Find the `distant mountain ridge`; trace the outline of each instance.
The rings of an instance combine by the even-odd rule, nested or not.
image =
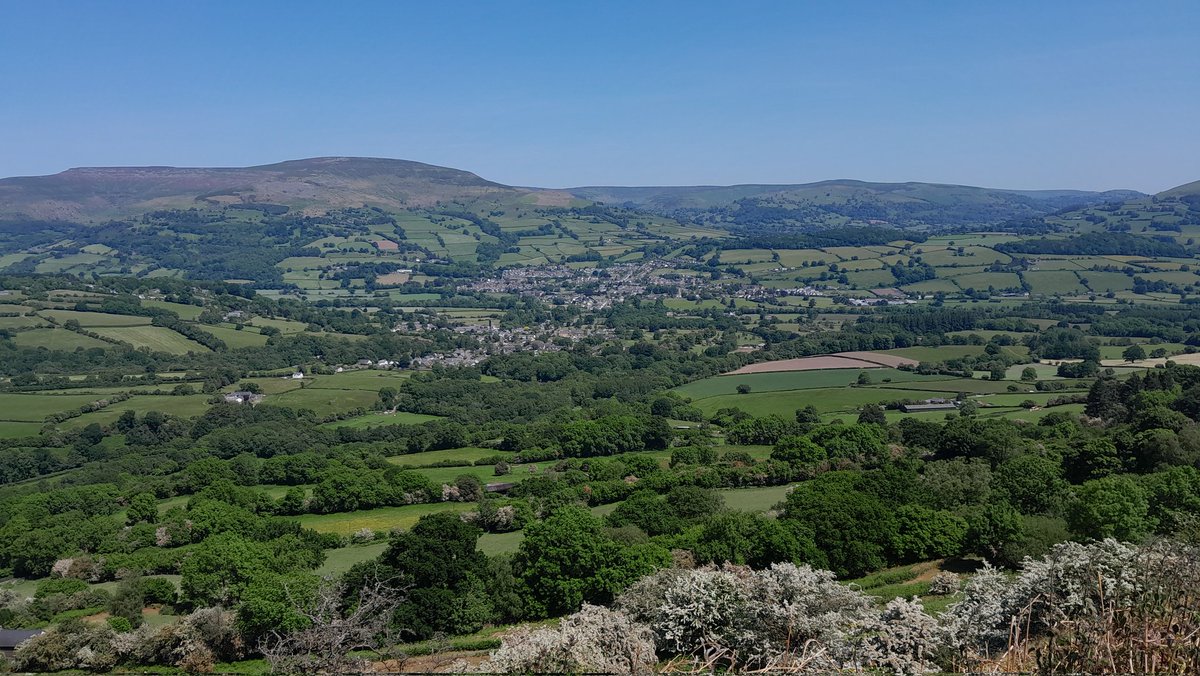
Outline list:
[[[49,220],[69,220],[130,215],[155,209],[242,203],[278,204],[301,209],[311,206],[322,209],[369,205],[395,209],[413,205],[426,205],[445,199],[473,198],[495,193],[517,193],[521,191],[484,179],[470,172],[411,161],[376,158],[322,157],[241,168],[120,167],[75,168],[54,175],[0,179],[0,216],[21,216]]]
[[[1114,201],[1146,196],[1135,190],[1090,191],[1080,190],[1016,190],[917,182],[885,183],[860,181],[851,179],[837,179],[801,184],[741,184],[726,186],[591,186],[565,189],[573,194],[600,202],[669,208],[708,208],[722,203],[745,198],[779,197],[794,198],[871,193],[891,195],[898,199],[943,199],[992,193],[1020,196],[1039,201],[1053,202],[1080,199]]]
[[[54,175],[0,179],[0,219],[86,221],[135,216],[150,210],[254,204],[280,205],[307,213],[367,205],[396,210],[414,206],[427,207],[440,202],[486,199],[520,200],[535,206],[567,206],[583,200],[720,223],[752,222],[766,218],[817,225],[876,222],[900,226],[997,224],[1009,219],[1041,216],[1063,208],[1147,197],[1135,191],[1010,190],[927,183],[875,183],[843,179],[804,184],[709,186],[617,187],[593,186],[552,190],[508,186],[462,170],[405,160],[353,157],[319,157],[242,168],[118,167],[74,168]]]

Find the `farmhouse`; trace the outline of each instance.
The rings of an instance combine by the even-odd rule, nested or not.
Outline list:
[[[236,404],[245,404],[254,405],[260,402],[265,396],[261,394],[257,394],[246,391],[238,391],[224,394],[224,402]]]

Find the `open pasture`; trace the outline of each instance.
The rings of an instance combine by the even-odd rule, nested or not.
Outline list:
[[[34,436],[38,435],[42,427],[42,423],[38,422],[0,421],[0,438],[5,439],[21,438]]]
[[[98,327],[93,329],[95,333],[130,345],[136,348],[147,348],[153,351],[174,354],[185,354],[189,352],[209,352],[208,348],[168,328],[156,326],[119,326],[117,327]]]
[[[285,392],[269,398],[271,404],[299,409],[308,409],[320,416],[362,408],[370,408],[378,399],[377,391],[346,389],[324,389],[310,386]]]
[[[907,398],[928,398],[922,390],[934,387],[940,389],[971,394],[1006,392],[1011,382],[1003,381],[994,381],[977,378],[951,378],[928,383],[918,381],[910,382],[897,382],[886,384],[879,384],[871,386],[881,389],[896,390],[896,399]],[[911,394],[901,391],[912,390]]]
[[[208,402],[210,395],[196,394],[179,396],[169,395],[153,395],[135,396],[127,400],[115,403],[101,410],[92,412],[63,422],[58,427],[65,429],[79,429],[94,422],[103,425],[109,425],[116,421],[125,410],[135,411],[139,416],[149,411],[156,411],[181,417],[193,417],[204,413],[210,406]]]
[[[454,462],[464,466],[471,466],[475,461],[496,456],[508,457],[512,455],[510,452],[474,447],[419,452],[392,456],[387,458],[388,462],[399,466],[414,467],[428,467],[440,463]],[[496,477],[494,480],[499,481],[504,480]]]
[[[811,404],[821,412],[831,412],[858,408],[865,404],[889,402],[909,398],[954,398],[955,392],[948,389],[900,391],[871,387],[854,388],[818,388],[777,392],[750,393],[743,395],[718,395],[696,401],[695,405],[707,415],[711,415],[721,408],[736,407],[756,416],[776,414],[789,418],[799,409]],[[943,382],[937,382],[938,387],[942,388]]]
[[[221,340],[231,349],[235,349],[247,347],[259,347],[265,345],[267,341],[267,337],[250,328],[239,330],[232,326],[220,325],[204,325],[201,329]]]
[[[1021,274],[1031,289],[1031,293],[1046,295],[1084,293],[1086,289],[1081,283],[1078,273],[1062,270],[1048,270],[1044,271],[1029,271]]]
[[[0,420],[24,422],[41,422],[49,415],[56,413],[77,409],[84,405],[103,399],[94,395],[53,395],[37,393],[0,393]]]
[[[0,315],[0,329],[26,329],[49,326],[49,323],[43,318],[36,316],[27,316],[23,314],[15,316],[5,315]]]
[[[438,416],[400,411],[394,413],[376,412],[348,419],[327,423],[325,427],[336,428],[342,427],[353,428],[362,428],[401,424],[410,425],[439,420]]]
[[[321,375],[314,377],[310,387],[322,389],[369,390],[377,393],[379,389],[390,386],[396,387],[411,376],[412,371],[364,369],[352,369],[335,374]]]
[[[189,321],[194,321],[198,319],[203,310],[201,306],[171,302],[160,300],[142,300],[141,305],[148,307],[152,307],[169,310],[177,314],[182,320]]]
[[[721,395],[734,395],[739,385],[748,385],[752,392],[766,392],[820,388],[843,387],[856,383],[858,371],[854,369],[829,369],[809,371],[788,371],[714,376],[686,384],[674,389],[681,394],[696,399]],[[944,376],[922,376],[915,373],[886,368],[876,367],[868,372],[873,382],[878,383],[886,379],[896,382],[910,381],[929,382],[948,379]]]
[[[985,346],[965,345],[945,345],[939,346],[898,348],[880,351],[884,354],[899,356],[920,362],[938,362],[950,359],[983,354]]]
[[[73,351],[77,349],[88,349],[95,348],[106,349],[113,346],[109,343],[95,338],[59,328],[38,328],[34,329],[16,332],[13,337],[13,342],[20,348],[44,348],[51,350]]]
[[[152,320],[148,317],[114,314],[99,312],[88,312],[69,310],[49,309],[38,312],[43,316],[50,318],[58,324],[62,324],[70,320],[76,320],[80,326],[87,328],[96,327],[124,327],[149,325]]]
[[[308,514],[297,517],[301,526],[325,533],[334,533],[342,535],[349,535],[363,528],[368,528],[378,533],[386,533],[393,529],[409,529],[424,515],[442,512],[462,513],[476,508],[473,503],[440,502],[432,503],[377,508],[373,509],[329,514]]]

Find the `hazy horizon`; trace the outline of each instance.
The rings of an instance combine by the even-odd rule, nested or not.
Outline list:
[[[1200,4],[1174,1],[1136,7],[1114,2],[923,7],[867,3],[809,6],[793,3],[617,3],[589,7],[537,2],[507,5],[368,3],[340,6],[303,2],[165,4],[142,1],[117,4],[9,3],[0,13],[0,86],[13,104],[0,110],[0,177],[43,175],[83,166],[249,166],[316,156],[391,157],[462,169],[503,184],[540,187],[792,184],[844,178],[876,182],[929,182],[1021,190],[1138,190],[1151,194],[1200,179],[1200,89],[1193,86],[1200,62],[1192,28],[1200,21]]]

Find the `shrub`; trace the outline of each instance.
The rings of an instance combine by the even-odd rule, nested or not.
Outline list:
[[[580,611],[564,619],[558,629],[519,630],[506,637],[502,645],[482,667],[486,671],[525,673],[651,673],[656,660],[653,634],[649,628],[630,619],[626,614],[601,607],[585,604]]]

